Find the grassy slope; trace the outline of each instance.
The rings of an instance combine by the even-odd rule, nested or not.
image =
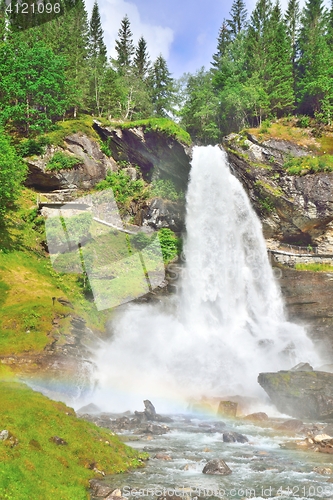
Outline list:
[[[309,150],[309,153],[316,154],[333,154],[333,133],[331,129],[327,128],[319,138],[317,133],[315,133],[316,129],[311,127],[303,128],[298,127],[296,118],[291,119],[281,119],[274,122],[270,126],[266,127],[248,129],[249,132],[258,138],[260,142],[261,142],[271,139],[284,140],[292,142]]]
[[[0,430],[5,429],[14,437],[10,440],[0,441],[0,498],[16,500],[79,500],[87,499],[88,480],[96,475],[94,468],[109,473],[118,473],[142,465],[139,453],[123,444],[111,431],[100,429],[94,425],[76,418],[74,411],[62,403],[52,401],[24,385],[6,380],[1,383]],[[50,438],[57,436],[67,441],[68,445],[56,445]],[[13,439],[19,440],[13,447]]]
[[[72,309],[57,302],[53,304],[52,297],[62,297],[70,301],[75,307],[75,314],[81,316],[86,319],[89,325],[97,329],[104,330],[105,314],[98,313],[94,304],[84,299],[82,291],[77,281],[77,276],[68,274],[63,275],[54,271],[49,259],[43,251],[41,244],[44,239],[44,226],[42,217],[36,219],[34,210],[35,194],[29,190],[24,190],[16,211],[8,213],[5,227],[0,229],[0,355],[18,354],[29,351],[38,352],[54,340],[49,334],[55,329],[52,323],[55,318],[60,319],[60,329],[56,333],[63,334],[69,325]]]

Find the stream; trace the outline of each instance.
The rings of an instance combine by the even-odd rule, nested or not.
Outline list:
[[[106,477],[105,482],[113,488],[121,489],[123,497],[132,498],[154,499],[165,496],[169,497],[222,499],[273,498],[285,499],[296,498],[302,499],[333,498],[333,476],[316,473],[313,468],[333,468],[332,456],[328,454],[284,449],[280,445],[295,438],[273,428],[246,422],[224,419],[225,427],[221,421],[196,415],[174,415],[172,423],[168,424],[171,430],[169,433],[159,436],[138,437],[138,441],[129,440],[127,444],[141,451],[147,451],[150,457],[144,468],[129,473]],[[233,472],[228,476],[202,474],[202,469],[208,461],[216,458],[223,459]],[[222,434],[224,430],[235,431],[246,436],[250,440],[246,443],[223,443]],[[273,419],[268,425],[278,424],[280,419]],[[157,454],[160,458],[154,458]]]

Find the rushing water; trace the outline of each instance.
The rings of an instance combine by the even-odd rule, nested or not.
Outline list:
[[[252,208],[242,185],[230,171],[226,153],[218,147],[195,147],[187,197],[186,235],[185,250],[186,265],[182,278],[181,290],[173,297],[159,305],[132,304],[119,309],[112,322],[113,339],[102,345],[96,354],[99,388],[95,395],[95,402],[105,409],[113,411],[141,406],[142,399],[149,398],[160,403],[162,410],[173,410],[189,397],[216,396],[230,394],[265,395],[257,383],[258,372],[288,369],[302,360],[315,364],[319,361],[303,328],[286,321],[281,295],[269,262],[260,222]]]
[[[124,497],[130,500],[137,498],[151,500],[168,495],[187,500],[199,498],[227,500],[234,499],[273,499],[286,500],[294,498],[303,499],[333,499],[333,484],[330,480],[331,476],[318,474],[318,468],[332,468],[332,459],[330,455],[311,452],[285,450],[279,445],[293,438],[285,436],[269,427],[263,428],[244,422],[226,422],[226,429],[241,432],[249,438],[248,443],[225,443],[222,439],[222,431],[217,432],[216,428],[222,423],[196,416],[190,419],[179,415],[170,426],[172,432],[151,438],[141,437],[139,441],[129,442],[131,446],[149,452],[150,458],[144,469],[139,469],[131,473],[108,477],[105,482],[113,488],[120,488]],[[201,472],[208,460],[222,458],[233,471],[229,476],[206,475]],[[169,456],[169,461],[156,457],[157,453]]]

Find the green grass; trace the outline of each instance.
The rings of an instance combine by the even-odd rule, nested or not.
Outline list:
[[[107,314],[97,310],[94,302],[86,300],[78,279],[78,274],[59,273],[53,268],[50,260],[42,248],[42,243],[45,239],[44,219],[36,214],[36,210],[32,205],[35,200],[35,194],[29,190],[24,190],[19,205],[16,210],[8,213],[6,217],[6,224],[0,228],[0,355],[20,354],[27,351],[32,352],[39,352],[54,340],[51,334],[54,330],[53,320],[58,319],[60,324],[56,333],[62,334],[69,331],[70,315],[74,314],[80,316],[86,320],[88,326],[103,334]],[[74,307],[74,311],[68,307],[61,304],[57,301],[53,304],[52,297],[62,297],[70,301]]]
[[[62,403],[52,401],[24,385],[11,381],[1,381],[1,396],[0,415],[1,429],[6,429],[13,436],[12,440],[0,441],[0,498],[8,500],[84,500],[88,498],[87,490],[89,478],[100,477],[93,469],[103,470],[107,474],[124,472],[130,468],[144,465],[141,459],[147,458],[145,454],[141,455],[136,451],[125,445],[110,431],[101,429],[90,423],[77,419],[73,410]],[[67,445],[57,445],[51,440],[55,435],[67,441]]]
[[[298,262],[295,266],[296,269],[302,271],[323,272],[333,272],[333,265],[322,263],[307,263],[303,264]]]
[[[89,137],[98,141],[100,140],[98,135],[93,128],[93,117],[88,115],[80,115],[77,119],[73,119],[57,122],[54,126],[55,129],[44,135],[52,146],[63,146],[65,137],[72,134],[77,133],[81,133],[86,135]]]
[[[111,122],[111,125],[123,129],[127,129],[135,127],[143,127],[147,131],[158,131],[163,133],[174,138],[187,145],[191,145],[192,141],[190,135],[186,131],[173,121],[166,118],[151,118],[147,119],[120,123],[116,122]]]
[[[50,160],[45,166],[45,170],[56,171],[67,169],[71,169],[78,165],[82,164],[82,159],[73,155],[59,151],[56,151]]]
[[[294,157],[290,159],[284,163],[284,167],[289,175],[303,175],[316,173],[321,172],[333,172],[333,156],[327,154],[319,156],[314,156]]]

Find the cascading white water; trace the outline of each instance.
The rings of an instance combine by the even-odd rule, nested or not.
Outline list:
[[[187,197],[187,236],[185,247],[186,264],[180,292],[170,301],[160,305],[130,304],[116,313],[112,322],[113,339],[99,348],[96,354],[99,388],[95,395],[95,402],[110,410],[132,406],[141,407],[142,399],[150,398],[156,401],[160,397],[171,401],[206,395],[221,395],[230,394],[259,395],[264,393],[257,383],[258,372],[286,369],[301,361],[320,362],[303,328],[285,320],[281,295],[270,266],[260,223],[241,184],[230,172],[225,152],[218,147],[195,147]]]

